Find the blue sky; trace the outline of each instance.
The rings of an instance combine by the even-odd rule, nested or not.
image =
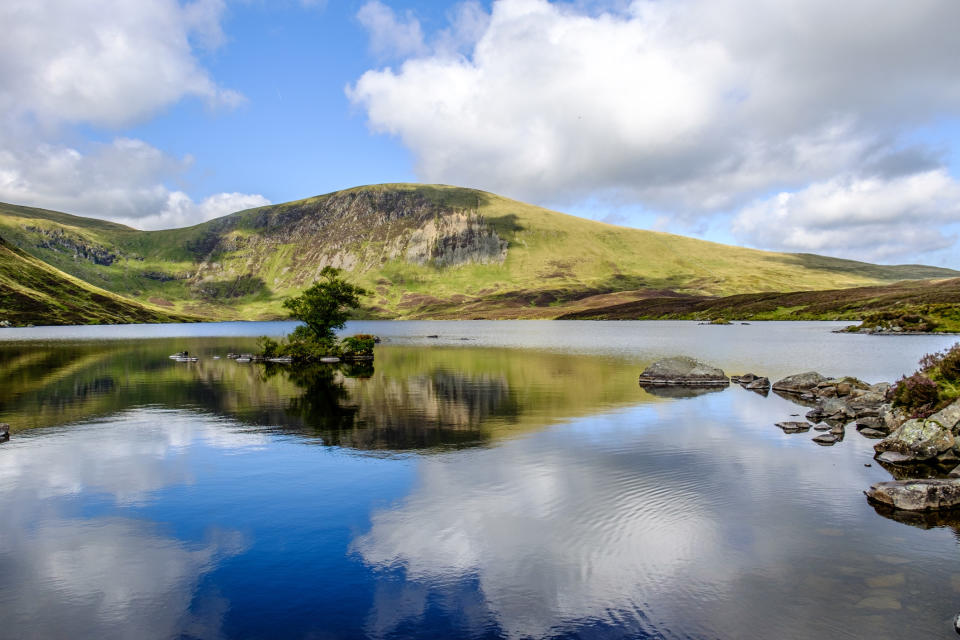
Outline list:
[[[852,0],[841,5],[825,0],[589,0],[562,3],[545,0],[490,0],[483,2],[179,0],[7,0],[0,9],[7,36],[0,50],[0,200],[117,220],[143,229],[192,224],[242,208],[297,199],[362,184],[409,181],[438,182],[475,187],[594,219],[772,250],[804,251],[882,262],[923,262],[960,268],[954,256],[960,216],[960,70],[960,43],[952,29],[960,20],[960,5],[952,0],[921,0],[908,4]]]

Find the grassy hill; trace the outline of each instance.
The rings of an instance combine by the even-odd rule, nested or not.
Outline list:
[[[549,318],[572,312],[676,294],[722,296],[750,292],[816,290],[887,284],[906,279],[954,277],[959,272],[916,265],[883,266],[806,254],[774,253],[717,244],[670,234],[614,226],[551,211],[481,191],[438,185],[395,184],[360,187],[294,202],[243,211],[188,228],[146,232],[96,220],[25,207],[0,204],[0,235],[43,261],[95,285],[151,305],[214,319],[256,319],[282,316],[280,301],[309,285],[325,264],[343,268],[354,282],[374,291],[363,313],[368,317],[437,318]]]
[[[762,320],[895,320],[906,317],[915,317],[914,325],[922,320],[932,321],[937,331],[960,332],[960,278],[932,281],[905,281],[889,285],[832,290],[779,293],[758,293],[719,297],[687,296],[664,296],[564,314],[561,319],[623,320],[627,319]],[[893,323],[907,326],[911,323]]]
[[[14,325],[91,324],[190,321],[189,317],[140,304],[88,284],[56,269],[10,245],[0,238],[0,321],[7,321]]]

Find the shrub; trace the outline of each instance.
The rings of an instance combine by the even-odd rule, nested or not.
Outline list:
[[[361,356],[367,356],[372,355],[374,349],[375,341],[374,336],[367,334],[359,334],[342,339],[343,350],[345,354]]]
[[[904,408],[914,417],[925,417],[933,412],[939,401],[939,390],[936,382],[918,371],[908,377],[904,377],[897,381],[893,391],[893,405]]]
[[[919,362],[922,371],[927,374],[932,378],[947,381],[960,381],[960,342],[943,351],[924,355]]]
[[[280,351],[281,345],[278,341],[266,336],[262,336],[257,340],[260,354],[266,358],[270,358],[278,356]]]

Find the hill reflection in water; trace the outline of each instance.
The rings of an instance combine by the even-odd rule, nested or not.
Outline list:
[[[252,347],[244,341],[215,339],[192,340],[188,350],[201,358],[196,364],[170,361],[168,354],[184,349],[184,340],[165,340],[37,345],[0,344],[0,365],[6,382],[0,390],[0,420],[12,423],[14,431],[90,420],[142,407],[195,410],[235,419],[250,426],[302,435],[323,444],[361,449],[402,451],[482,445],[502,436],[542,427],[551,422],[633,402],[655,399],[635,387],[633,367],[620,358],[495,349],[393,347],[378,350],[377,363],[299,366],[267,364],[239,364],[222,356],[229,351]]]

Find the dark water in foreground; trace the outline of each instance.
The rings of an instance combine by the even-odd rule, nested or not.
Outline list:
[[[254,345],[251,336],[286,331],[287,326],[246,324],[0,330],[0,421],[13,424],[14,437],[0,448],[0,638],[452,638],[954,638],[951,619],[960,608],[960,546],[951,521],[904,524],[876,514],[861,491],[890,474],[873,462],[871,443],[849,427],[844,441],[827,449],[810,442],[815,433],[785,435],[772,424],[807,410],[774,395],[765,397],[737,388],[690,397],[661,397],[638,389],[635,378],[644,365],[661,355],[694,354],[733,373],[754,372],[774,377],[815,368],[828,375],[856,374],[872,382],[910,372],[921,354],[951,345],[953,337],[880,337],[836,335],[822,322],[703,328],[690,323],[443,322],[439,323],[359,323],[350,329],[384,335],[374,367],[287,369],[212,358]],[[198,363],[176,363],[166,356],[184,348],[202,357]]]

